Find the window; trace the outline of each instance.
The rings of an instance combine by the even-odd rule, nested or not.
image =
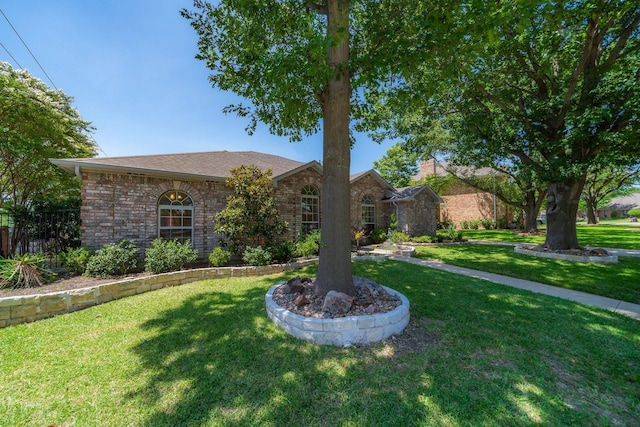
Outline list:
[[[363,230],[368,231],[372,231],[375,227],[375,205],[371,196],[366,195],[362,198],[361,205],[361,221]]]
[[[307,185],[302,189],[301,206],[301,215],[302,233],[305,234],[313,230],[319,229],[319,193],[317,188],[311,185]]]
[[[176,239],[183,243],[188,240],[193,241],[193,203],[190,197],[185,193],[175,190],[167,192],[160,197],[158,204],[158,218],[159,224],[157,237],[168,240]]]

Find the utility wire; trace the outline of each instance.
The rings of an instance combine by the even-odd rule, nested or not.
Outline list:
[[[16,59],[4,45],[1,41],[0,43],[0,47],[1,45],[2,47],[5,51],[12,59],[17,66],[22,69],[23,68]]]
[[[32,52],[27,45],[18,32],[0,7],[0,12],[4,17],[8,24],[10,25],[14,32],[20,40],[31,56],[37,64],[47,78],[53,87],[57,90],[58,89],[50,77]],[[17,65],[21,68],[23,68],[19,64]],[[16,63],[17,64],[17,60]]]

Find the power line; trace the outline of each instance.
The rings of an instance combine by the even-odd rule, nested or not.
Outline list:
[[[20,40],[31,56],[37,64],[47,78],[51,84],[56,90],[58,89],[48,74],[44,69],[40,63],[20,35],[1,8],[0,7],[0,12],[4,17],[8,24],[10,25],[14,32]],[[21,67],[16,60],[16,64],[21,68]],[[12,58],[14,57],[10,54],[9,54]],[[3,47],[4,49],[4,44]]]
[[[12,59],[17,66],[22,69],[23,68],[16,59],[4,45],[1,41],[0,43],[0,47],[1,45],[2,47],[5,51]]]

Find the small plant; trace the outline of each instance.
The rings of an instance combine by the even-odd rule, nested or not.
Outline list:
[[[487,219],[485,218],[480,221],[481,224],[485,230],[489,230],[489,229],[493,228],[493,222],[491,219]]]
[[[284,240],[286,241],[279,242],[272,245],[268,248],[269,252],[271,253],[274,261],[281,263],[285,263],[291,261],[294,255],[296,248],[295,243],[289,240]]]
[[[397,216],[394,211],[394,213],[391,213],[390,218],[389,228],[394,231],[398,229],[398,220]]]
[[[377,244],[382,243],[387,240],[388,235],[387,234],[388,230],[383,228],[375,228],[371,233],[370,237],[372,242],[372,243]]]
[[[101,249],[97,250],[88,262],[87,266],[86,275],[105,278],[111,276],[124,275],[136,268],[138,261],[136,255],[139,249],[130,241],[123,240],[117,244],[113,243],[104,245]]]
[[[225,266],[229,261],[232,255],[230,251],[219,246],[214,248],[211,252],[208,257],[210,264],[215,267]]]
[[[307,234],[304,238],[296,243],[295,255],[303,257],[316,255],[318,255],[321,242],[321,235],[319,230],[313,230]]]
[[[17,288],[32,288],[42,286],[55,277],[55,273],[44,268],[44,258],[40,256],[31,254],[25,254],[23,255],[17,255],[11,259],[0,259],[0,288],[10,287]]]
[[[391,240],[396,244],[410,241],[410,236],[402,232],[397,230],[393,230],[391,234]]]
[[[443,240],[456,241],[461,241],[462,239],[462,230],[458,230],[456,229],[451,225],[441,234]]]
[[[356,244],[356,249],[359,249],[360,244],[361,240],[365,238],[366,233],[364,230],[360,229],[358,230],[353,231],[353,238]]]
[[[270,264],[273,258],[271,252],[267,249],[260,246],[255,247],[247,247],[244,252],[242,258],[244,262],[250,265],[255,266],[259,266],[266,265]]]
[[[460,223],[460,227],[463,229],[470,229],[470,221],[468,220],[461,220]]]
[[[76,275],[84,274],[86,270],[87,265],[91,257],[91,253],[87,249],[83,248],[69,248],[65,251],[60,253],[60,257],[62,263],[69,273]]]
[[[170,240],[156,239],[151,242],[151,247],[145,250],[145,270],[155,273],[155,274],[181,270],[184,269],[185,265],[197,259],[198,251],[191,248],[191,244],[189,240],[183,243],[176,240]]]
[[[469,223],[469,229],[476,230],[478,229],[480,224],[480,220],[470,220]]]
[[[421,236],[417,236],[412,238],[411,241],[417,243],[434,243],[438,241],[437,236],[425,235]]]

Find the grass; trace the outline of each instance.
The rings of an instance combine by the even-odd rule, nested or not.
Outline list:
[[[346,348],[324,347],[294,339],[275,326],[265,315],[264,296],[269,287],[288,276],[222,279],[163,289],[46,320],[0,330],[0,425],[7,426],[79,425],[104,426],[123,425],[146,426],[259,426],[302,425],[316,426],[425,425],[433,426],[518,425],[638,425],[640,421],[640,322],[606,311],[473,279],[393,261],[354,263],[354,274],[365,276],[403,292],[411,302],[411,323],[405,332],[391,341],[370,346]]]
[[[449,264],[533,281],[546,284],[590,293],[630,302],[640,304],[640,258],[632,257],[619,257],[619,264],[578,263],[574,262],[534,257],[515,253],[513,247],[509,246],[474,244],[426,246],[417,247],[415,257],[425,259],[437,259]]]
[[[640,249],[640,227],[630,225],[627,227],[620,225],[613,225],[609,223],[596,225],[588,225],[585,223],[578,223],[577,228],[578,241],[581,245],[588,246],[630,249]],[[537,244],[544,243],[545,235],[522,235],[516,234],[511,230],[463,230],[463,237],[467,239],[501,241],[519,243],[532,243]],[[544,232],[545,228],[541,226],[540,231]]]

